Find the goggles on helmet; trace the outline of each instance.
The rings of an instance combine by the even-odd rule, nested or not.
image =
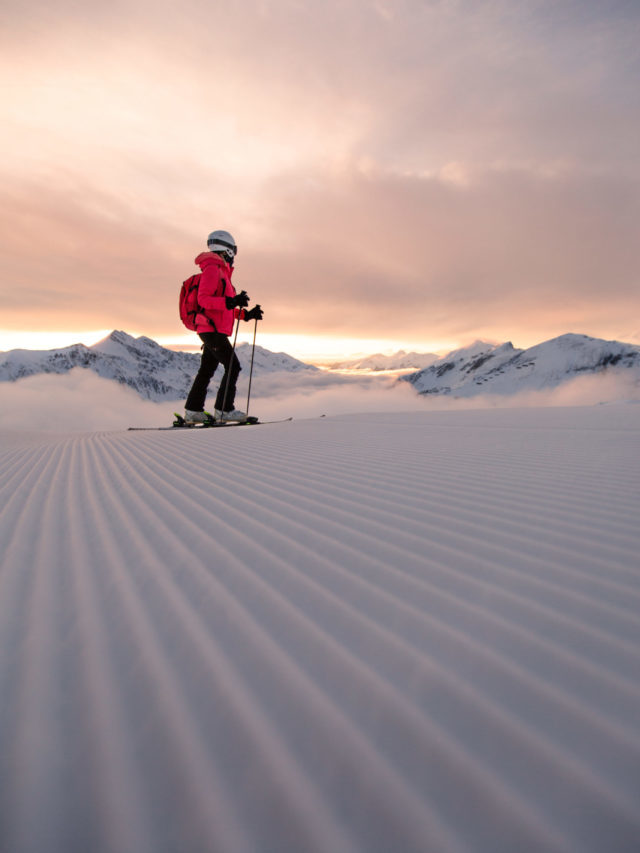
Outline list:
[[[213,251],[230,252],[234,257],[237,253],[237,246],[234,244],[229,242],[222,239],[217,238],[211,241],[207,246]]]

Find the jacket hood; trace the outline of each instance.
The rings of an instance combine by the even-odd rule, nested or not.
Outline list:
[[[210,251],[206,251],[199,254],[195,259],[195,263],[203,270],[208,266],[215,265],[224,268],[228,268],[228,265],[224,259],[217,254]]]

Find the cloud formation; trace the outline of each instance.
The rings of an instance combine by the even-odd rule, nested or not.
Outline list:
[[[468,409],[587,406],[617,403],[640,404],[640,388],[626,372],[609,371],[595,376],[580,376],[552,390],[524,392],[512,395],[481,395],[468,399],[457,399],[445,396],[419,396],[409,384],[386,377],[350,377],[333,374],[265,374],[253,385],[250,403],[251,412],[264,420],[292,417],[299,419],[362,413],[464,410]],[[172,412],[181,410],[182,402],[157,403],[141,399],[134,391],[81,368],[76,368],[64,375],[41,374],[12,382],[0,382],[0,442],[4,447],[37,440],[37,433],[56,433],[125,430],[130,426],[169,426],[172,420]],[[239,385],[237,403],[244,405],[247,393],[246,376]]]
[[[513,338],[522,346],[568,331],[629,340],[637,333],[639,253],[635,231],[640,207],[638,56],[640,9],[633,4],[584,2],[459,2],[255,0],[225,4],[125,2],[102,4],[4,3],[0,68],[18,82],[4,95],[5,136],[0,149],[0,211],[2,325],[15,328],[123,328],[157,337],[181,332],[175,308],[178,281],[192,273],[192,261],[212,227],[230,228],[240,243],[237,279],[266,309],[265,331],[407,339]]]
[[[41,374],[16,381],[0,383],[0,429],[3,443],[8,433],[122,430],[132,426],[169,426],[173,420],[172,413],[183,409],[183,401],[157,403],[142,399],[134,391],[115,382],[97,376],[90,370],[76,368],[63,375]],[[263,419],[292,417],[301,418],[357,412],[422,410],[426,404],[407,383],[395,383],[392,379],[371,377],[351,377],[335,374],[288,373],[265,374],[253,382],[250,404],[251,411]],[[247,377],[242,377],[238,387],[237,404],[244,405],[247,397]]]

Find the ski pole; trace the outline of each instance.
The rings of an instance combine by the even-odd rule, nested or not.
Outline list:
[[[249,379],[247,401],[246,409],[247,415],[249,412],[249,404],[251,391],[252,377],[254,358],[256,337],[258,321],[257,316],[255,320],[253,339],[251,358],[251,362]]]
[[[238,314],[232,349],[232,353],[226,373],[226,379],[222,410],[224,415],[230,379],[231,372],[233,367],[233,363],[235,355],[236,344],[238,333],[240,318],[242,311],[241,309]]]

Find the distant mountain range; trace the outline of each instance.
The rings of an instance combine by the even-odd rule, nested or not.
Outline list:
[[[401,350],[391,355],[376,354],[356,359],[336,362],[329,365],[329,369],[338,370],[357,370],[377,372],[391,370],[418,370],[429,366],[440,359],[438,355],[431,353],[425,353],[407,352]]]
[[[640,347],[615,341],[606,341],[576,334],[567,334],[524,350],[515,349],[511,343],[497,345],[479,341],[469,347],[454,351],[442,358],[427,354],[417,354],[434,362],[424,368],[401,377],[398,381],[408,381],[420,395],[450,395],[454,397],[471,397],[483,394],[510,395],[520,391],[552,389],[580,375],[592,375],[614,370],[633,376],[640,385]],[[198,368],[200,355],[166,349],[147,337],[134,338],[122,331],[115,331],[91,348],[80,344],[60,349],[44,351],[14,350],[0,354],[0,381],[13,381],[32,375],[46,373],[65,373],[76,367],[90,369],[100,376],[130,387],[143,397],[155,401],[185,399]],[[254,374],[304,373],[312,382],[325,383],[330,378],[326,372],[283,353],[275,353],[257,346],[255,350]],[[351,369],[374,370],[402,369],[405,356],[410,362],[416,354],[399,352],[394,356],[375,356],[355,362],[341,362],[339,370],[349,363]],[[236,349],[244,370],[248,371],[251,354],[250,344],[241,344]]]
[[[640,384],[640,347],[615,341],[607,341],[577,334],[566,334],[525,350],[516,349],[510,342],[498,345],[478,341],[470,347],[454,351],[422,370],[402,377],[400,381],[408,381],[421,395],[451,395],[457,397],[471,397],[483,394],[509,395],[526,390],[542,390],[554,388],[577,376],[597,374],[609,369],[630,370]]]
[[[14,350],[0,354],[0,381],[12,381],[32,375],[44,373],[65,373],[76,367],[90,369],[100,376],[130,386],[143,397],[154,401],[183,399],[187,394],[200,363],[200,354],[174,351],[165,348],[147,337],[135,338],[121,331],[113,331],[109,336],[91,347],[79,344],[60,349],[43,351]],[[254,361],[254,374],[283,371],[317,371],[316,367],[304,363],[284,353],[273,353],[256,345]],[[251,347],[248,343],[237,346],[237,353],[244,370],[249,370]]]

